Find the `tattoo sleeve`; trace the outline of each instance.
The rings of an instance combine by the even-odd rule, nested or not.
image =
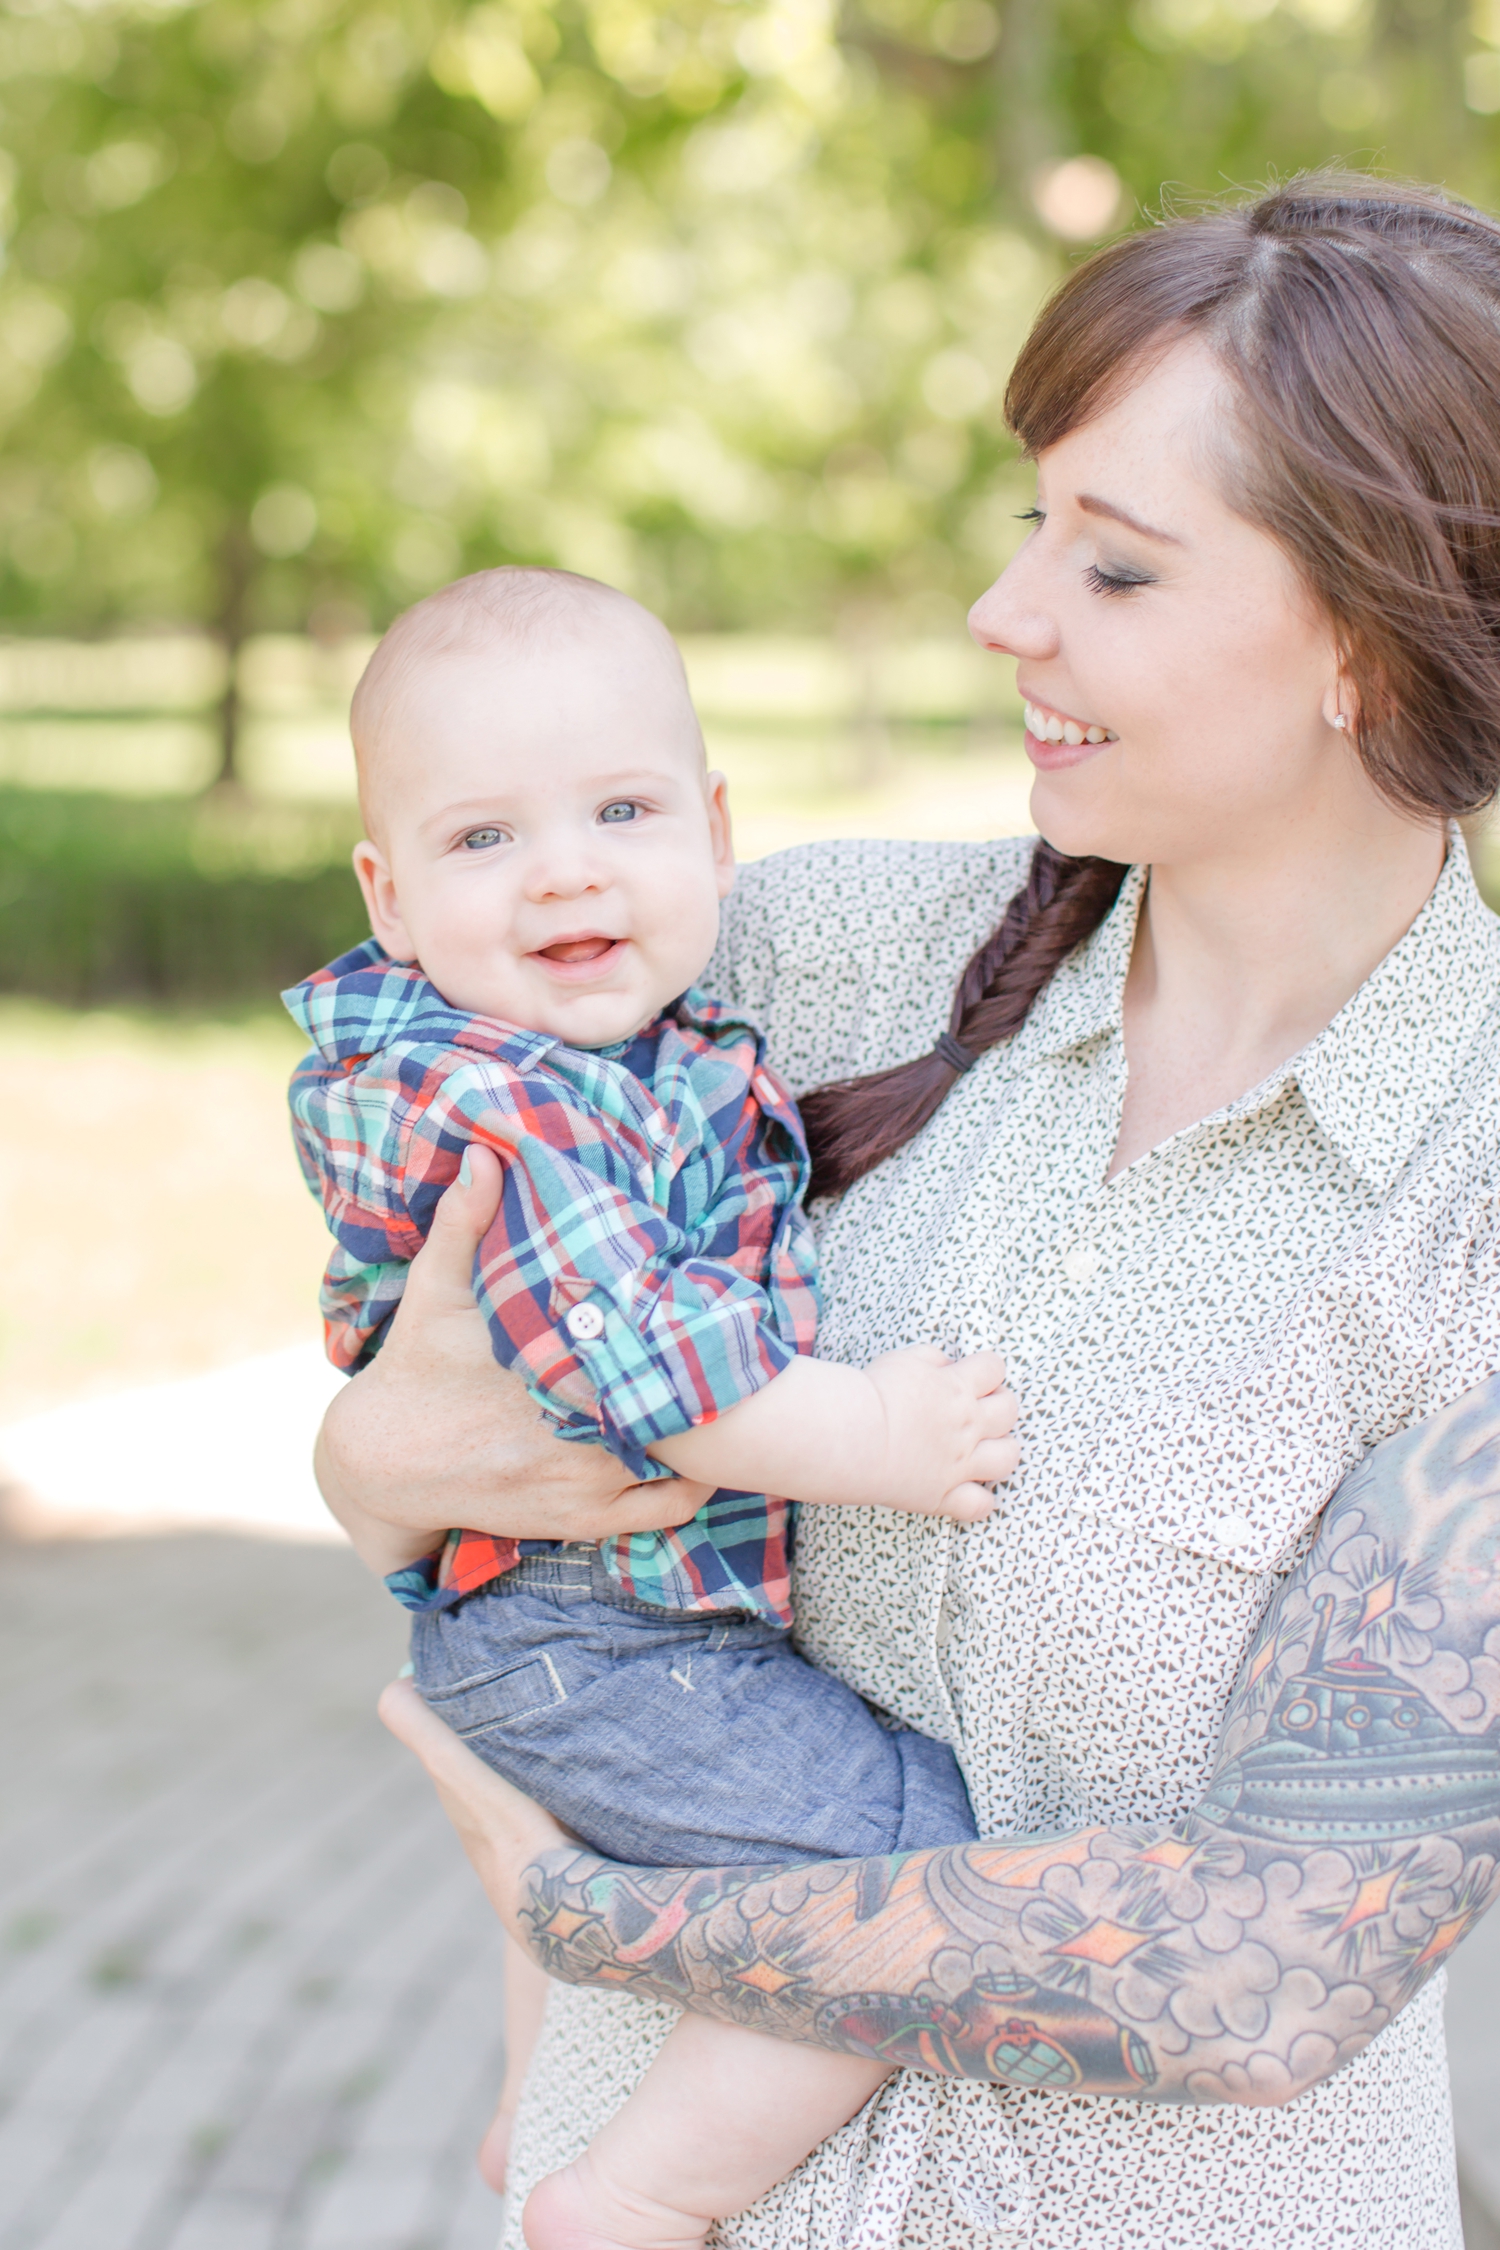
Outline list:
[[[1375,1449],[1332,1496],[1311,1551],[1275,1596],[1236,1683],[1209,1786],[1193,1811],[1163,1831],[1112,1828],[785,1869],[631,1870],[578,1851],[550,1854],[529,1868],[526,1916],[536,1957],[561,1980],[626,1988],[779,2036],[934,2072],[1034,2087],[1178,2102],[1284,2102],[1347,2062],[1406,2004],[1500,1892],[1500,1376],[1437,1416]]]

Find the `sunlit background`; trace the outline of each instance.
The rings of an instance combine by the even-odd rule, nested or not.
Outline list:
[[[393,2034],[287,2030],[342,1985],[306,1962],[241,2017],[281,2061],[161,2103],[154,2142],[119,2088],[141,2076],[119,2012],[136,2006],[143,2053],[185,1991],[216,1992],[274,1929],[322,1946],[304,1909],[199,1907],[199,1966],[173,1968],[155,1838],[184,1738],[92,1735],[90,1714],[156,1709],[177,1609],[200,1618],[179,1691],[206,1713],[335,1668],[308,1619],[351,1646],[345,1751],[365,1775],[367,1693],[399,1635],[337,1551],[283,1543],[326,1535],[304,1457],[328,1385],[313,1306],[325,1235],[290,1159],[282,1090],[297,1044],[275,991],[363,934],[346,852],[357,832],[344,711],[373,637],[402,606],[463,569],[528,559],[604,576],[658,609],[681,637],[714,757],[730,774],[742,857],[825,835],[987,836],[1027,829],[1027,778],[1010,678],[966,643],[964,611],[1011,553],[1028,490],[1000,414],[1007,369],[1038,302],[1076,256],[1144,217],[1337,156],[1377,164],[1500,203],[1500,0],[660,0],[4,1],[0,26],[0,1212],[0,1447],[15,1562],[16,1681],[50,1677],[71,1578],[91,1619],[81,1690],[41,1696],[26,1773],[85,1772],[114,1843],[89,1845],[61,1797],[42,1823],[77,1892],[37,1897],[37,1853],[0,1861],[0,1918],[17,1965],[0,2088],[0,2250],[459,2249],[494,2238],[494,2206],[453,2182],[434,2110],[482,2107],[493,2034],[455,2029],[468,2091],[388,2067]],[[1500,2246],[1500,2054],[1462,2083],[1471,2250]],[[364,1906],[376,1958],[413,1894],[392,1872],[388,1910]],[[117,2054],[92,2142],[83,2057]],[[62,2008],[53,2072],[36,2094],[35,2026]],[[299,1674],[273,1630],[280,1592],[303,1623]],[[124,1656],[110,1637],[122,1606],[155,1621]],[[219,1525],[211,1551],[180,1527]]]

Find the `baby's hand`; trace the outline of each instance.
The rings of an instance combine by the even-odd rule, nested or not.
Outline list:
[[[865,1370],[885,1412],[889,1480],[881,1503],[903,1511],[945,1517],[964,1523],[981,1521],[992,1512],[996,1498],[987,1485],[1007,1479],[1019,1465],[1020,1447],[1012,1433],[1018,1416],[1018,1400],[1005,1386],[1005,1363],[997,1353],[984,1351],[954,1362],[936,1346],[919,1346],[882,1355]]]

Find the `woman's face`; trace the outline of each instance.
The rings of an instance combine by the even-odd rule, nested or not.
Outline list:
[[[1330,625],[1315,614],[1280,547],[1228,507],[1213,481],[1214,446],[1235,440],[1226,376],[1202,345],[1181,344],[1106,410],[1039,456],[1037,521],[1013,563],[972,608],[969,630],[981,645],[1018,658],[1018,689],[1031,707],[1025,746],[1037,770],[1030,806],[1039,831],[1062,852],[1161,865],[1275,851],[1291,822],[1361,827],[1385,810],[1335,719],[1341,702],[1339,655]],[[1044,739],[1067,723],[1080,742]]]

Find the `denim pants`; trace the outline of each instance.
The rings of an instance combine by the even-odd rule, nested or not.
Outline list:
[[[416,1684],[430,1706],[484,1761],[547,1808],[595,1851],[634,1865],[700,1866],[855,1858],[974,1840],[976,1828],[956,1759],[948,1747],[912,1731],[889,1729],[854,1691],[797,1656],[785,1631],[749,1615],[662,1610],[623,1596],[592,1546],[573,1546],[523,1559],[509,1575],[448,1609],[419,1612],[413,1620],[412,1658]]]

